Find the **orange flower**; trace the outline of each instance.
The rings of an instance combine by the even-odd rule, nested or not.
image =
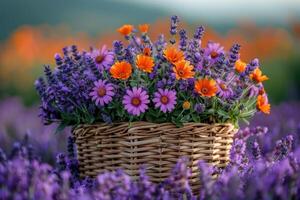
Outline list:
[[[127,61],[123,61],[121,62],[117,62],[111,67],[110,72],[112,77],[116,79],[126,80],[127,79],[131,76],[132,70],[130,63],[126,62]]]
[[[154,61],[152,57],[148,56],[147,56],[140,54],[141,55],[137,55],[136,63],[137,67],[138,68],[143,71],[146,72],[151,73],[153,69],[154,65]]]
[[[143,54],[146,56],[150,56],[151,54],[151,49],[149,47],[145,47],[143,50]]]
[[[176,78],[177,80],[182,79],[186,80],[184,79],[192,78],[194,76],[195,72],[193,70],[194,67],[192,65],[191,66],[189,61],[182,60],[178,62],[177,62],[173,68],[174,73],[175,71]]]
[[[258,83],[260,83],[264,81],[269,79],[266,75],[262,75],[262,71],[258,68],[257,68],[252,72],[254,73],[250,74],[250,78]]]
[[[270,114],[270,111],[271,107],[269,103],[268,102],[266,95],[258,95],[257,100],[257,109],[266,114]]]
[[[191,105],[189,101],[184,101],[183,106],[182,104],[183,109],[187,110],[190,109]]]
[[[201,79],[196,81],[195,84],[195,90],[202,96],[211,97],[216,95],[218,89],[217,86],[216,81],[212,79],[210,79],[204,78],[206,79]]]
[[[167,48],[162,52],[164,53],[164,57],[170,62],[173,64],[175,64],[175,63],[184,59],[184,53],[181,51],[172,46]]]
[[[261,88],[259,91],[259,95],[262,95],[266,93],[264,88]]]
[[[149,24],[143,24],[139,25],[139,28],[140,32],[145,33],[147,33],[149,28]]]
[[[235,64],[235,68],[237,72],[241,73],[245,71],[246,69],[247,64],[246,63],[241,61],[242,60],[237,60]]]
[[[133,30],[133,26],[128,24],[126,24],[124,25],[118,29],[118,32],[125,36],[129,36],[127,35],[131,34],[132,30]]]

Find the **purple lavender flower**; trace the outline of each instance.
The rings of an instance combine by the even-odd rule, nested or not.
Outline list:
[[[54,57],[55,59],[56,64],[57,66],[61,66],[63,63],[63,61],[61,57],[57,52]]]
[[[234,44],[231,48],[229,52],[229,68],[233,68],[235,63],[239,58],[239,53],[241,46],[238,44]]]
[[[280,140],[279,139],[276,143],[276,146],[274,150],[274,159],[276,160],[280,160],[284,158],[288,155],[292,148],[292,144],[294,139],[292,135],[287,135],[284,139]]]
[[[99,175],[96,180],[95,184],[95,188],[92,192],[94,199],[103,199],[107,200],[112,199],[129,199],[129,196],[131,187],[130,181],[130,177],[123,172],[124,171],[118,170],[120,171],[113,172],[109,172]]]
[[[163,34],[159,35],[158,39],[155,44],[155,46],[158,52],[159,53],[161,54],[163,49],[166,47],[167,43]]]
[[[186,31],[183,29],[182,28],[179,32],[180,40],[179,44],[179,48],[183,51],[185,51],[187,47],[187,43],[188,45],[187,41],[188,39]]]
[[[258,66],[259,68],[259,60],[256,58],[254,59],[248,64],[247,63],[246,70],[242,73],[240,74],[242,78],[248,77]]]
[[[104,46],[100,49],[102,50],[95,49],[91,52],[91,56],[94,60],[98,69],[102,70],[103,68],[107,70],[109,69],[109,68],[112,64],[114,60],[114,56],[113,52],[109,51],[108,51],[106,46]]]
[[[137,181],[132,184],[131,191],[131,197],[130,199],[138,200],[139,199],[149,200],[153,199],[155,190],[155,186],[149,179],[149,178],[146,173],[146,169],[143,165],[140,169],[140,173],[139,178]]]
[[[175,16],[175,15],[171,17],[171,21],[170,32],[171,35],[175,35],[177,32],[177,28],[179,20],[178,16]]]
[[[261,152],[260,147],[257,141],[254,141],[252,148],[252,154],[254,158],[254,159],[259,160],[257,159],[261,158]]]
[[[155,107],[160,109],[163,113],[170,112],[171,112],[174,110],[176,103],[176,99],[177,99],[176,95],[176,91],[175,90],[171,90],[165,89],[166,90],[160,89],[158,89],[158,91],[154,93],[154,97],[153,102],[155,103]]]
[[[134,57],[132,51],[134,51],[134,49],[126,48],[125,51],[124,59],[126,60],[131,64],[135,63],[134,62]]]
[[[183,195],[186,194],[188,199],[192,199],[193,198],[192,191],[189,184],[189,177],[191,177],[191,170],[187,167],[188,163],[188,159],[185,157],[181,157],[183,158],[180,158],[172,170],[171,175],[165,180],[165,184],[170,187],[171,192],[175,199],[179,199],[182,198]]]
[[[194,39],[199,40],[201,40],[204,34],[205,29],[204,26],[201,26],[197,27],[195,32],[194,35]]]
[[[200,103],[196,103],[194,106],[194,110],[199,114],[203,113],[205,109],[205,105]]]
[[[236,139],[233,143],[233,145],[230,152],[230,165],[235,166],[236,166],[242,170],[246,168],[248,164],[248,159],[246,155],[246,144],[244,140],[240,139]]]
[[[111,83],[107,83],[107,81],[105,80],[101,80],[94,82],[95,87],[94,87],[92,92],[89,94],[92,98],[93,101],[95,101],[96,105],[100,105],[103,106],[106,104],[110,103],[112,100],[112,98],[115,94],[113,85]]]
[[[108,124],[111,124],[112,122],[112,118],[108,115],[104,113],[101,113],[101,116],[104,122]]]
[[[57,155],[56,160],[58,172],[61,172],[67,169],[67,164],[65,156],[63,153],[61,153]]]
[[[118,61],[119,61],[123,60],[124,56],[124,52],[125,54],[124,50],[123,43],[120,41],[117,40],[113,42],[114,51],[114,55],[115,55]]]
[[[145,91],[141,88],[133,87],[131,91],[131,89],[127,89],[126,91],[126,95],[123,98],[123,104],[128,113],[134,115],[138,116],[142,113],[143,113],[148,109],[148,105],[147,105],[150,101],[149,102],[149,97],[146,91]]]
[[[209,42],[207,45],[206,49],[205,47],[204,55],[208,58],[210,62],[214,63],[216,61],[220,54],[224,54],[224,47],[220,46],[220,44],[218,43]]]

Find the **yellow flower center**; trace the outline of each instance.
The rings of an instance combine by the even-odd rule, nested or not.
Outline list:
[[[179,70],[178,72],[179,76],[183,76],[184,75],[184,71],[183,70]]]
[[[106,89],[103,87],[102,87],[98,89],[98,94],[101,98],[102,97],[106,95]]]
[[[220,84],[221,89],[223,90],[227,90],[227,86],[226,85],[222,83],[223,84]]]
[[[131,99],[133,100],[131,101],[132,105],[137,106],[139,106],[141,104],[141,100],[139,98],[135,97]]]
[[[170,101],[169,100],[167,96],[162,96],[160,100],[161,100],[161,103],[166,104]]]
[[[204,87],[201,89],[201,93],[206,94],[208,93],[208,89]]]

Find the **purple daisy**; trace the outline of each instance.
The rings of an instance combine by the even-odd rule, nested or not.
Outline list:
[[[147,105],[150,101],[149,102],[149,97],[146,91],[141,88],[133,87],[132,90],[128,89],[126,90],[126,94],[123,98],[123,100],[122,102],[124,106],[128,113],[134,115],[138,116],[142,113],[143,113],[148,109],[148,105]]]
[[[108,70],[113,63],[114,59],[114,54],[113,52],[108,50],[105,45],[101,48],[101,50],[96,49],[92,50],[91,55],[95,62],[97,67],[102,70],[103,68],[107,70]]]
[[[220,44],[219,43],[209,42],[206,47],[205,50],[204,54],[210,61],[215,62],[220,54],[223,53],[224,53],[224,47],[220,46]]]
[[[104,105],[109,103],[112,101],[112,97],[115,95],[114,90],[113,84],[105,82],[107,81],[105,80],[97,80],[99,81],[95,81],[94,84],[95,86],[92,91],[89,95],[91,96],[93,101],[95,101],[96,105],[99,105],[104,106]]]
[[[177,97],[176,96],[176,92],[175,90],[171,90],[165,89],[166,90],[160,89],[158,89],[158,91],[154,93],[154,97],[153,102],[155,103],[155,107],[158,108],[160,108],[161,111],[165,113],[167,112],[171,112],[175,107]]]
[[[226,84],[226,83],[218,79],[217,82],[218,91],[217,94],[220,98],[225,99],[226,99],[230,98],[233,94],[233,90],[229,87]]]

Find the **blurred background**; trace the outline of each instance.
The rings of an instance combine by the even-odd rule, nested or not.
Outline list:
[[[39,100],[33,85],[35,79],[42,74],[44,64],[54,65],[54,53],[61,53],[62,47],[75,44],[81,49],[87,50],[90,46],[99,47],[105,44],[111,46],[113,40],[122,39],[115,29],[126,23],[137,25],[143,23],[150,23],[149,33],[154,41],[160,32],[169,35],[169,16],[178,15],[181,20],[180,26],[186,28],[191,36],[196,26],[204,25],[206,29],[203,46],[210,40],[221,43],[228,50],[232,44],[236,42],[242,44],[241,59],[246,62],[256,57],[260,59],[261,67],[270,78],[265,84],[273,109],[271,116],[263,116],[259,113],[250,125],[254,126],[268,126],[272,131],[269,141],[277,139],[291,132],[300,134],[300,102],[300,0],[253,0],[249,1],[231,0],[211,0],[207,1],[191,0],[153,0],[149,1],[135,0],[46,0],[42,1],[32,0],[0,0],[0,134],[1,148],[6,149],[16,141],[27,135],[29,135],[35,147],[45,161],[52,162],[57,152],[64,151],[67,134],[53,135],[55,126],[43,126],[38,117],[38,106]]]
[[[245,62],[256,57],[260,59],[263,70],[270,78],[266,85],[270,100],[274,105],[284,101],[297,101],[300,97],[300,10],[300,0],[263,0],[242,1],[236,0],[213,0],[207,1],[185,0],[167,0],[163,1],[157,0],[146,1],[136,0],[119,1],[115,0],[76,0],[72,1],[64,0],[39,1],[33,0],[20,1],[16,0],[0,0],[0,98],[4,99],[10,96],[19,96],[26,105],[31,105],[37,103],[38,99],[33,86],[33,82],[42,72],[42,64],[54,64],[53,56],[57,52],[61,53],[61,48],[67,45],[77,44],[80,49],[87,49],[91,46],[98,47],[106,44],[110,47],[113,40],[122,38],[115,30],[125,23],[135,24],[150,23],[150,35],[156,37],[161,31],[168,36],[169,16],[176,14],[181,18],[181,26],[187,28],[191,35],[197,25],[205,25],[206,31],[204,38],[204,46],[208,40],[222,43],[227,50],[235,41],[242,45],[241,57]]]

